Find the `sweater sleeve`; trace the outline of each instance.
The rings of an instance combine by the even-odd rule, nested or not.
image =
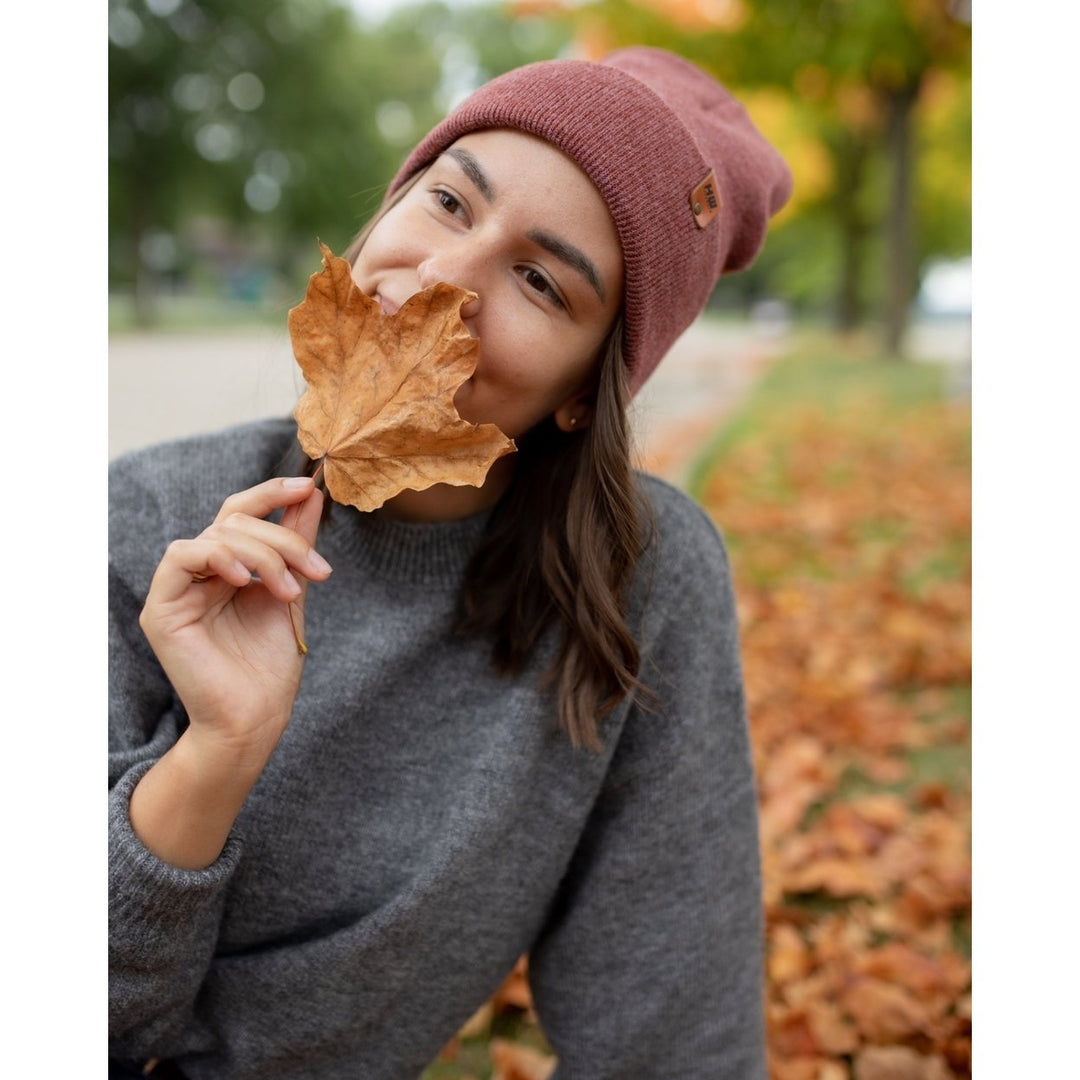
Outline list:
[[[542,933],[530,953],[530,982],[541,1023],[560,1062],[552,1080],[644,1080],[673,1075],[683,1080],[762,1080],[766,1075],[763,1026],[763,938],[756,796],[746,722],[734,605],[727,559],[718,533],[698,509],[687,502],[663,519],[649,607],[654,625],[642,674],[658,695],[653,708],[631,707],[605,781]]]
[[[123,461],[110,475],[109,660],[109,858],[110,1054],[135,1061],[167,1052],[171,1036],[191,1022],[194,1003],[213,956],[224,900],[224,888],[239,859],[239,842],[231,837],[218,861],[203,871],[175,869],[154,856],[133,833],[128,812],[129,798],[138,781],[177,739],[185,722],[182,709],[140,629],[138,619],[149,578],[168,540],[169,521],[137,469]]]

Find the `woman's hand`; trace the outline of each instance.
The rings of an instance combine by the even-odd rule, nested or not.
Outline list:
[[[307,582],[327,579],[331,568],[313,548],[324,499],[310,478],[274,479],[228,497],[213,523],[195,539],[173,541],[155,572],[139,623],[188,713],[192,732],[203,746],[266,761],[289,719],[303,669],[297,635],[302,639]],[[286,509],[280,525],[263,520],[274,509]]]
[[[306,583],[326,579],[331,569],[313,549],[324,499],[310,478],[274,479],[228,498],[211,526],[195,539],[172,542],[155,572],[140,620],[141,626],[187,712],[190,723],[175,745],[146,772],[134,789],[129,806],[132,828],[148,849],[173,866],[194,869],[210,866],[220,855],[240,809],[270,757],[290,717],[303,667],[296,635],[303,636]],[[285,508],[281,526],[263,520],[272,510]]]

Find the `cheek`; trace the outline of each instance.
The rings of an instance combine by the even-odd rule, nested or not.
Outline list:
[[[481,348],[480,366],[491,379],[512,389],[533,391],[541,389],[550,381],[555,357],[559,352],[558,344],[553,344],[550,324],[531,305],[516,303],[517,297],[501,297],[495,290],[489,290],[487,298],[481,297],[481,312],[473,327],[480,340]]]
[[[546,411],[554,408],[579,389],[592,369],[595,350],[584,352],[582,342],[568,340],[566,335],[557,335],[547,340],[541,335],[522,334],[511,340],[500,339],[491,342],[489,349],[490,378],[492,382],[498,383],[507,396],[528,398]],[[481,335],[481,354],[483,358],[484,339]]]

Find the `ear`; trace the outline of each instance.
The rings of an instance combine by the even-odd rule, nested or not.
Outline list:
[[[567,433],[584,430],[591,423],[594,407],[594,394],[592,389],[580,391],[564,401],[554,412],[553,417],[558,428],[562,431]]]

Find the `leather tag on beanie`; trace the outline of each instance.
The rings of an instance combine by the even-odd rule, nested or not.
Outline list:
[[[718,189],[714,172],[710,170],[706,177],[694,188],[690,195],[690,204],[697,226],[703,229],[712,223],[722,210],[722,202]]]

